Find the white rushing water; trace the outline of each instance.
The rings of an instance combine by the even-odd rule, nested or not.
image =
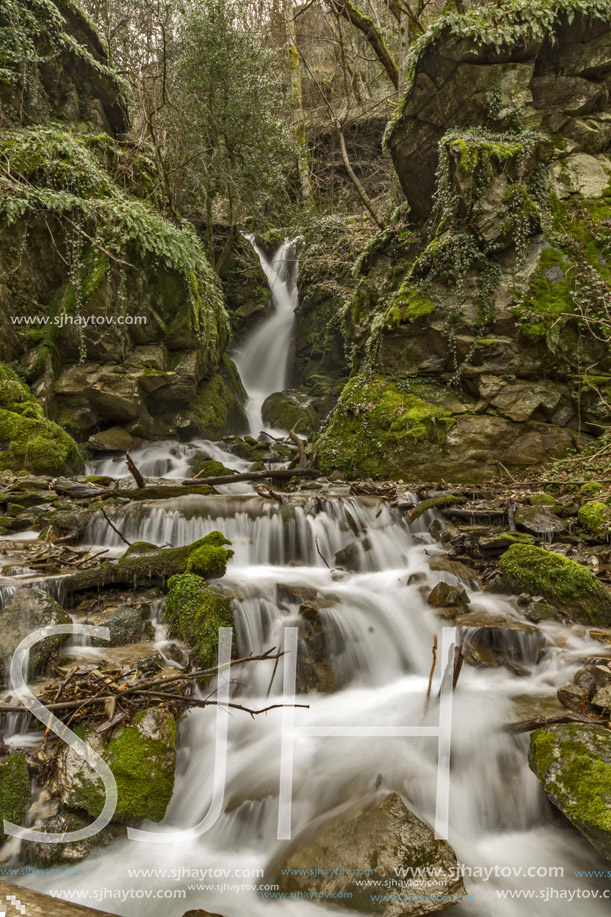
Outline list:
[[[245,407],[251,435],[256,436],[264,429],[261,410],[267,396],[286,389],[294,316],[298,301],[297,283],[298,249],[298,240],[285,241],[271,257],[255,242],[254,237],[248,236],[258,255],[269,284],[273,305],[273,314],[260,323],[232,355],[249,398]]]
[[[439,580],[461,582],[450,574],[431,570],[429,560],[443,552],[427,532],[434,515],[426,513],[409,529],[398,512],[374,498],[352,496],[346,484],[300,492],[282,502],[256,494],[247,483],[220,494],[114,508],[113,521],[128,539],[181,546],[217,529],[230,538],[235,553],[221,586],[232,595],[238,656],[285,647],[285,628],[300,625],[300,656],[307,676],[314,661],[300,607],[305,600],[317,616],[328,652],[326,677],[336,690],[324,694],[301,673],[295,726],[435,726],[439,719],[436,682],[429,705],[426,700],[434,637],[441,644],[443,623],[425,598]],[[547,888],[589,893],[571,906],[565,899],[536,900],[536,912],[548,917],[572,914],[603,917],[609,902],[593,897],[603,889],[603,880],[576,877],[575,870],[605,869],[592,847],[564,820],[556,820],[526,760],[527,737],[511,735],[502,727],[516,717],[516,706],[550,702],[578,668],[577,656],[601,651],[584,630],[551,623],[541,626],[545,650],[539,661],[533,637],[516,642],[521,678],[504,668],[484,669],[463,666],[453,703],[449,840],[461,864],[489,871],[489,878],[465,881],[472,899],[452,909],[459,917],[532,917],[532,900],[498,897],[498,891]],[[120,838],[79,865],[79,874],[23,877],[23,884],[127,917],[179,917],[194,907],[231,917],[318,917],[338,911],[303,900],[267,901],[258,894],[250,870],[263,869],[281,848],[277,828],[283,709],[255,717],[234,711],[229,719],[227,776],[222,814],[210,831],[196,838],[153,844]],[[323,737],[294,732],[293,834],[342,802],[380,787],[401,793],[411,809],[433,824],[437,778],[437,741],[432,738]],[[259,433],[263,398],[285,386],[289,342],[296,296],[294,251],[288,242],[266,267],[276,302],[276,313],[258,328],[236,357],[248,393],[251,431]],[[210,808],[213,788],[216,712],[212,708],[192,710],[180,723],[174,795],[163,824],[142,826],[159,833],[195,826]],[[220,445],[161,443],[140,450],[136,462],[144,474],[176,479],[188,473],[189,459],[199,450],[230,464],[232,460]],[[255,710],[284,700],[283,666],[269,660],[234,671],[242,687],[236,697]],[[519,618],[514,600],[484,592],[464,580],[474,612]],[[83,538],[88,545],[120,555],[125,545],[101,516],[91,522]],[[157,646],[165,657],[170,645],[161,621],[162,601],[153,610]],[[122,457],[97,462],[97,473],[126,475]],[[338,568],[336,553],[352,545],[350,571]],[[532,867],[557,869],[555,877],[518,877]],[[221,870],[213,877],[196,879],[196,870]]]

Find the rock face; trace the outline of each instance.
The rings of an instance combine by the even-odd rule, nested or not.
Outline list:
[[[80,441],[101,430],[118,426],[132,437],[189,436],[212,431],[208,413],[214,413],[217,427],[227,426],[232,411],[240,412],[240,391],[230,391],[226,368],[218,366],[229,339],[229,325],[219,280],[211,269],[193,226],[168,222],[148,199],[154,167],[125,141],[119,147],[116,141],[127,129],[122,80],[108,65],[102,40],[77,6],[64,0],[36,5],[31,11],[21,0],[0,11],[0,28],[7,36],[3,46],[3,64],[13,76],[0,87],[4,133],[0,139],[0,270],[3,280],[0,290],[0,360],[20,362],[33,391],[49,416]],[[40,58],[24,67],[14,22],[3,30],[6,15],[18,16],[25,46],[29,40],[38,50]],[[71,194],[70,221],[64,219],[62,199]],[[21,72],[27,70],[27,86],[20,86]],[[32,324],[14,324],[14,316]],[[125,169],[133,176],[126,184]]]
[[[2,635],[0,658],[2,681],[7,682],[13,653],[22,640],[38,629],[47,626],[71,623],[71,618],[55,600],[40,590],[32,588],[24,588],[9,598],[0,614],[0,631]],[[68,634],[45,638],[34,646],[30,652],[29,665],[29,676],[40,673],[44,670],[50,656],[57,651],[68,638]]]
[[[376,796],[345,806],[318,820],[266,869],[266,878],[277,882],[281,892],[319,892],[314,903],[334,895],[334,904],[362,912],[390,917],[409,917],[441,910],[464,896],[464,887],[458,872],[456,857],[447,842],[435,840],[430,828],[406,808],[398,794]],[[398,869],[408,869],[400,895],[390,896],[385,894],[384,880],[396,878]],[[410,877],[409,867],[426,867],[439,873],[430,878]],[[373,881],[366,889],[355,881],[354,873],[357,868],[372,871],[364,873]],[[376,896],[382,898],[395,897],[395,900],[375,900]]]
[[[531,768],[540,780],[548,797],[607,860],[611,860],[611,732],[600,727],[584,725],[557,725],[544,730],[538,730],[532,734],[529,761]]]
[[[337,469],[351,476],[458,481],[482,480],[498,473],[500,465],[516,471],[561,455],[610,423],[611,349],[605,336],[593,331],[599,295],[605,302],[610,288],[605,243],[610,210],[611,144],[608,59],[611,52],[610,22],[576,15],[570,25],[561,16],[541,35],[513,40],[512,29],[532,30],[516,7],[495,44],[485,29],[486,9],[441,19],[415,46],[410,86],[385,136],[410,207],[406,220],[374,237],[355,266],[356,288],[343,314],[344,338],[355,347],[353,372],[322,441],[319,456],[325,473]],[[582,297],[591,282],[599,292]]]
[[[136,714],[133,725],[122,727],[107,742],[93,731],[83,736],[110,767],[117,781],[118,799],[114,820],[121,823],[147,818],[157,822],[162,820],[172,795],[174,783],[176,726],[171,714],[163,708],[154,708]],[[101,812],[104,802],[104,789],[101,780],[77,752],[66,745],[58,757],[53,786],[58,796],[65,805],[94,817]]]
[[[568,141],[566,168],[559,161],[552,167],[567,186],[567,193],[577,192],[586,197],[600,197],[610,181],[607,159],[598,155],[608,151],[611,134],[607,113],[611,81],[608,68],[609,33],[606,21],[577,15],[571,23],[561,16],[545,36],[496,47],[483,40],[474,24],[469,39],[468,24],[461,36],[448,28],[437,33],[436,40],[423,44],[412,83],[401,104],[386,141],[414,219],[420,220],[429,217],[434,195],[439,143],[449,127],[463,129],[486,123],[489,114],[491,87],[499,94],[499,109],[512,105],[521,127],[551,135],[560,132]],[[492,210],[492,218],[498,217],[498,208],[491,200],[492,207],[484,210],[481,220]]]

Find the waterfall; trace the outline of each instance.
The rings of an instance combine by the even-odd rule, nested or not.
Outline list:
[[[258,436],[263,428],[262,406],[268,395],[286,389],[291,339],[298,294],[296,282],[298,258],[297,240],[285,241],[271,257],[255,241],[254,236],[248,236],[258,255],[269,284],[274,309],[273,314],[256,327],[241,346],[234,352],[233,357],[248,396],[246,411],[251,435]]]
[[[183,545],[217,528],[231,538],[235,554],[220,585],[232,598],[238,656],[283,647],[285,627],[299,625],[299,658],[309,662],[308,615],[314,615],[326,645],[326,675],[335,683],[328,694],[322,683],[298,683],[299,701],[308,708],[295,710],[297,726],[436,725],[437,703],[425,704],[433,641],[443,625],[426,598],[442,574],[430,570],[429,559],[442,551],[419,520],[410,529],[397,511],[373,498],[351,496],[347,486],[331,493],[299,491],[282,503],[257,495],[245,484],[241,493],[182,497],[167,502],[114,508],[112,521],[131,539]],[[578,668],[570,654],[588,655],[596,645],[586,636],[552,621],[540,626],[546,649],[537,661],[527,640],[514,646],[524,673],[520,679],[504,668],[480,669],[464,665],[454,698],[449,839],[461,863],[473,868],[551,866],[564,868],[564,888],[599,888],[595,879],[574,878],[574,869],[601,869],[595,850],[566,825],[550,821],[544,795],[526,760],[526,737],[509,735],[502,726],[515,717],[514,700],[526,695],[547,703]],[[276,838],[282,710],[258,717],[236,714],[230,717],[228,763],[223,815],[208,833],[195,840],[157,845],[119,839],[82,864],[82,875],[53,876],[55,893],[104,887],[112,897],[112,909],[126,917],[180,917],[192,907],[239,917],[268,917],[275,908],[258,895],[254,883],[226,880],[241,887],[229,896],[212,886],[198,887],[188,876],[203,865],[228,871],[262,868],[280,849]],[[369,791],[380,778],[385,788],[400,791],[420,818],[434,821],[438,748],[431,738],[368,739],[301,735],[294,748],[293,832],[349,797]],[[181,721],[174,796],[163,823],[149,830],[193,826],[205,815],[211,801],[216,711],[195,709]],[[255,709],[284,700],[283,667],[270,661],[242,665],[233,672],[243,703]],[[521,888],[521,879],[504,877],[467,886],[477,900],[455,908],[460,917],[479,917],[491,913],[509,917],[528,917],[533,906],[526,900],[499,900],[496,890]],[[463,582],[477,616],[518,616],[514,601]],[[84,535],[86,543],[122,552],[115,533],[102,518],[93,521]],[[184,890],[184,899],[136,899],[128,890],[142,888]],[[290,917],[318,917],[320,905],[286,900],[281,910]],[[158,648],[166,655],[168,640],[160,619],[161,602],[153,610]],[[603,917],[599,902],[580,899],[580,914]],[[34,874],[19,880],[39,890],[48,890],[48,878]],[[554,908],[538,900],[540,913],[555,917]],[[528,879],[528,885],[549,886],[549,879]],[[335,561],[340,550],[350,569]],[[138,869],[147,869],[146,879],[134,878]]]

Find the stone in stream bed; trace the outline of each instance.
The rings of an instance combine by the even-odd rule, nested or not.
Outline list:
[[[574,684],[569,684],[557,690],[557,696],[560,703],[565,707],[573,711],[581,713],[585,711],[589,705],[589,699],[586,691],[578,685]]]
[[[323,601],[308,600],[302,603],[299,609],[299,641],[296,677],[296,687],[298,693],[307,693],[313,691],[318,691],[322,693],[331,693],[340,687],[338,680],[335,676],[330,658],[330,648],[328,639],[322,624],[320,611],[331,603]]]
[[[18,645],[28,636],[35,631],[46,626],[70,624],[72,619],[53,598],[41,590],[33,588],[24,588],[9,598],[0,614],[0,681],[7,684],[11,659]],[[30,676],[43,672],[50,658],[68,638],[69,634],[46,637],[35,645],[30,652],[28,672]]]
[[[501,577],[501,587],[512,592],[527,592],[544,598],[560,611],[573,620],[584,624],[604,626],[611,625],[611,594],[586,567],[566,557],[537,546],[515,544],[504,553],[499,562]]]
[[[4,820],[20,825],[30,803],[30,780],[25,753],[15,753],[0,759],[0,843],[8,836],[3,833],[2,824]]]
[[[192,572],[171,577],[168,582],[168,594],[163,617],[169,628],[170,635],[178,636],[186,643],[192,651],[198,665],[206,668],[214,666],[217,660],[219,627],[233,627],[233,616],[230,599],[218,590],[212,587],[201,577]]]
[[[360,568],[362,552],[366,552],[370,550],[372,545],[370,539],[367,537],[359,541],[355,541],[350,543],[345,547],[336,552],[335,556],[334,565],[353,572],[358,572]]]
[[[517,508],[515,513],[514,520],[517,527],[532,535],[551,535],[567,531],[567,522],[561,519],[553,513],[549,507],[543,506],[526,506],[522,505]]]
[[[316,893],[313,903],[319,903],[334,895],[332,904],[383,917],[409,917],[438,911],[464,897],[465,892],[454,852],[446,841],[436,840],[429,826],[408,809],[399,794],[375,795],[344,805],[317,819],[275,857],[265,870],[265,880],[277,883],[281,893]],[[395,880],[401,868],[409,871],[401,887],[401,896],[385,895],[385,881]],[[409,867],[427,867],[427,878],[410,877]],[[355,870],[368,878],[367,888],[354,876]]]
[[[574,684],[585,690],[588,699],[591,699],[600,689],[611,685],[611,668],[607,665],[590,664],[592,665],[587,665],[576,672],[574,676]]]
[[[154,637],[154,629],[149,616],[149,609],[147,605],[129,605],[125,604],[101,613],[90,619],[88,623],[107,627],[110,632],[110,640],[92,639],[92,645],[97,646],[121,646],[141,642]]]
[[[462,606],[470,604],[470,600],[466,592],[462,587],[451,585],[442,581],[437,584],[430,592],[427,599],[428,604],[432,605],[439,608],[444,608],[458,606]]]
[[[461,627],[461,643],[466,663],[476,667],[496,667],[505,666],[518,675],[528,674],[525,665],[537,663],[545,645],[545,639],[535,626],[516,619],[483,613],[478,615],[471,614],[457,619],[457,625]]]
[[[611,861],[611,732],[599,726],[577,724],[554,725],[532,732],[529,763],[551,801],[590,842],[602,856]]]
[[[41,843],[30,841],[24,841],[22,848],[22,852],[28,863],[41,869],[45,869],[60,864],[72,864],[80,862],[89,856],[96,848],[107,846],[123,829],[107,827],[92,837],[79,841],[67,843]],[[45,832],[63,834],[83,829],[90,824],[90,818],[58,807],[56,802],[55,808],[59,809],[55,813],[37,820],[36,825],[37,829]]]
[[[176,751],[176,724],[170,712],[163,708],[152,708],[136,714],[133,725],[121,727],[108,739],[96,734],[94,730],[81,730],[80,734],[109,765],[117,782],[118,800],[113,822],[125,823],[145,818],[157,822],[162,821],[173,792]],[[90,816],[97,817],[102,809],[105,797],[102,781],[73,747],[63,746],[59,754],[50,789],[68,808],[86,812]]]

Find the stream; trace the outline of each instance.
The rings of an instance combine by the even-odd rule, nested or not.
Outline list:
[[[233,596],[238,656],[284,646],[286,627],[297,626],[303,598],[314,601],[330,650],[331,673],[339,689],[327,694],[312,690],[299,694],[294,726],[393,727],[438,724],[438,704],[425,705],[434,640],[445,625],[425,598],[440,580],[463,585],[477,614],[520,618],[514,599],[481,591],[474,583],[430,568],[429,561],[444,551],[427,531],[437,515],[430,510],[409,527],[399,512],[377,498],[352,496],[346,483],[304,484],[282,504],[257,494],[250,484],[223,484],[214,497],[190,496],[115,509],[113,519],[127,539],[183,546],[218,528],[230,539],[235,554],[221,585]],[[608,885],[602,880],[578,878],[574,871],[606,869],[592,847],[553,810],[527,763],[528,736],[508,734],[502,727],[552,699],[580,666],[573,656],[597,652],[598,645],[579,630],[550,622],[538,625],[546,646],[539,663],[528,638],[523,639],[522,678],[505,669],[464,666],[453,698],[449,841],[466,870],[465,884],[470,898],[450,911],[460,917],[531,916],[532,901],[498,896],[498,891],[551,888],[583,893],[573,912],[593,917],[608,913],[608,903],[592,895]],[[23,885],[78,901],[129,917],[178,917],[197,906],[228,917],[312,917],[337,910],[302,900],[265,901],[249,877],[265,866],[285,842],[277,840],[280,753],[284,710],[276,709],[255,718],[236,711],[230,715],[224,810],[215,825],[203,836],[155,843],[120,838],[79,865],[80,874],[24,877]],[[294,740],[292,836],[317,816],[350,798],[380,787],[400,793],[410,808],[431,825],[435,819],[438,741],[430,737],[316,736],[298,732]],[[274,310],[234,353],[248,395],[247,412],[251,435],[262,431],[261,406],[268,395],[286,387],[296,295],[296,244],[287,242],[271,257],[258,250],[272,290]],[[200,823],[211,805],[214,766],[216,711],[212,708],[191,711],[180,724],[175,792],[163,824],[141,826],[160,835]],[[241,472],[250,466],[218,444],[202,441],[150,443],[132,455],[141,472],[148,478],[175,480],[188,477],[189,458],[202,452]],[[241,696],[254,709],[284,701],[283,667],[267,661],[240,668]],[[119,557],[125,546],[103,518],[89,524],[82,542]],[[121,456],[92,462],[88,472],[123,477],[129,473]],[[334,568],[335,553],[358,540],[352,572]],[[567,914],[567,900],[536,900],[539,914]],[[128,892],[139,889],[185,891],[185,897],[140,898]],[[225,878],[194,880],[189,870],[223,869]],[[106,888],[117,893],[96,903],[91,890]],[[156,639],[163,650],[166,633],[157,620]],[[469,877],[468,869],[483,869],[489,878]],[[31,736],[12,735],[9,744],[18,746]],[[221,881],[234,889],[203,888]],[[441,678],[438,664],[432,697]],[[523,877],[534,865],[540,875]]]

